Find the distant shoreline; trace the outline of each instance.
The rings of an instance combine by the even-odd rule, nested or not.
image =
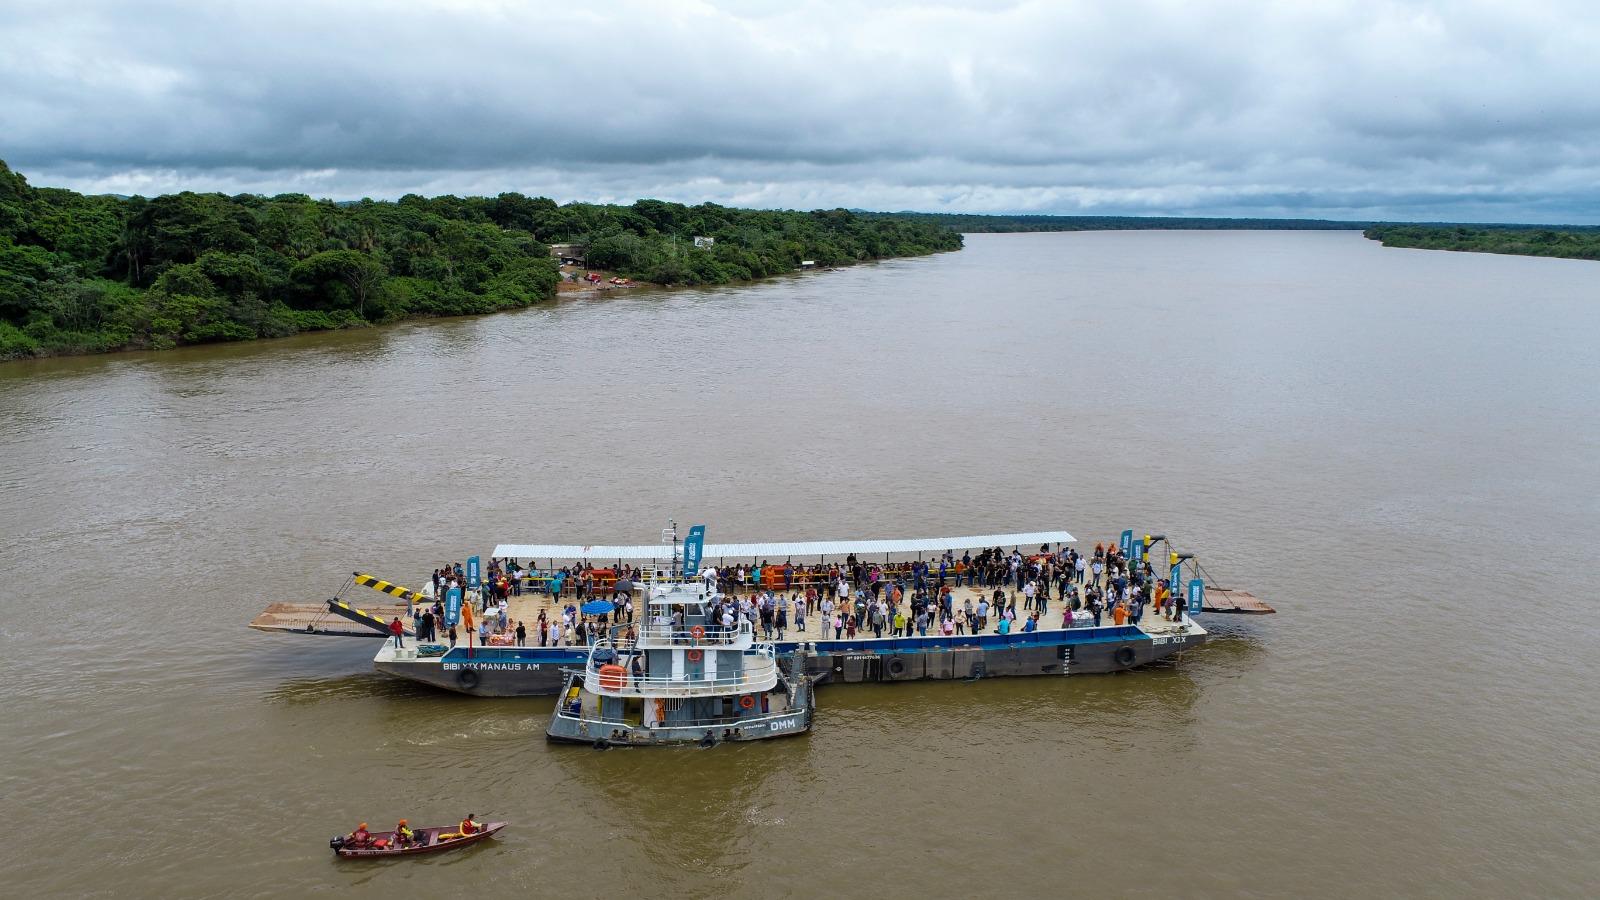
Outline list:
[[[1559,228],[1503,226],[1496,227],[1399,225],[1385,225],[1364,229],[1363,237],[1380,242],[1384,247],[1437,250],[1600,261],[1600,227]]]

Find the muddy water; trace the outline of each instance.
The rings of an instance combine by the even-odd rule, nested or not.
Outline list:
[[[1150,233],[972,236],[963,252],[731,288],[577,301],[511,314],[177,352],[0,365],[0,671],[5,680],[0,809],[15,824],[0,875],[11,896],[301,896],[318,892],[698,896],[1255,895],[1588,896],[1600,879],[1590,834],[1600,795],[1594,535],[1600,531],[1600,269],[1591,263],[1383,249],[1350,233]],[[436,564],[511,541],[649,542],[668,518],[709,523],[712,541],[932,535],[1063,527],[1092,540],[1128,527],[1169,533],[1220,578],[1269,598],[1282,612],[1269,620],[1207,619],[1219,639],[1178,664],[1119,676],[823,689],[815,733],[785,742],[691,751],[588,751],[543,743],[549,700],[470,701],[372,675],[373,642],[257,635],[242,626],[268,600],[324,597],[354,568],[413,582]],[[468,811],[517,823],[501,840],[469,852],[391,865],[335,864],[324,841],[359,820],[451,821]]]

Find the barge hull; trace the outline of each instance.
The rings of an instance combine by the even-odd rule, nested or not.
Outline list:
[[[1132,625],[1001,635],[989,634],[961,637],[896,638],[777,643],[778,658],[786,659],[804,650],[807,655],[802,671],[818,684],[980,679],[996,677],[1077,675],[1115,673],[1154,663],[1205,643],[1207,632],[1190,622],[1185,627],[1152,634]],[[373,661],[378,672],[454,692],[483,697],[554,696],[564,688],[564,669],[581,669],[587,660],[587,648],[476,648],[469,659],[464,647],[454,648],[441,659],[397,658],[388,646]]]

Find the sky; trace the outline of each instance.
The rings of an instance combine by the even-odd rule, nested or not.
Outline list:
[[[1600,224],[1600,8],[1591,0],[1392,2],[1115,0],[1111,2],[604,2],[527,3],[496,0],[198,2],[70,0],[4,0],[0,30],[0,157],[35,183],[89,192],[151,195],[179,190],[307,194],[338,199],[515,191],[557,199],[627,203],[641,197],[767,208],[851,208],[942,212],[1295,217]]]

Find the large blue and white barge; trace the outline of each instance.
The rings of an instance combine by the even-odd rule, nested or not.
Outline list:
[[[1122,672],[1167,659],[1204,644],[1209,634],[1193,617],[1197,612],[1272,612],[1271,608],[1242,591],[1224,590],[1201,579],[1198,566],[1166,545],[1173,562],[1167,580],[1179,609],[1176,616],[1145,615],[1138,623],[1093,622],[1082,614],[1068,627],[1059,627],[1059,612],[1041,617],[1037,630],[917,636],[837,635],[815,616],[808,631],[789,631],[783,639],[762,643],[758,654],[771,659],[771,669],[809,684],[971,679],[1028,675],[1057,677]],[[649,645],[658,636],[647,631],[627,649],[607,641],[595,646],[473,646],[465,639],[452,646],[419,642],[407,633],[398,644],[387,640],[372,662],[380,673],[468,695],[490,697],[561,695],[567,704],[578,672],[580,695],[607,720],[620,696],[598,689],[596,655],[638,653],[659,677],[689,671],[678,649]],[[764,561],[842,562],[848,557],[889,562],[988,548],[1056,553],[1076,539],[1065,531],[925,539],[704,545],[699,554],[708,565],[758,564]],[[653,599],[664,591],[681,599],[686,591],[707,590],[678,564],[677,543],[635,546],[499,545],[493,557],[554,567],[566,561],[637,565],[643,574],[641,586]],[[386,625],[390,611],[362,611],[345,601],[331,600],[327,609],[369,627],[344,632],[373,634]],[[293,616],[283,615],[278,625],[266,613],[253,625],[264,630],[329,632],[321,619],[301,627]],[[987,597],[987,590],[957,584],[952,590],[957,606]],[[416,594],[358,573],[355,581],[397,596]],[[668,718],[642,715],[628,720],[659,725]],[[756,651],[739,648],[741,666]],[[696,709],[693,719],[714,718]],[[776,686],[754,691],[763,697]]]

